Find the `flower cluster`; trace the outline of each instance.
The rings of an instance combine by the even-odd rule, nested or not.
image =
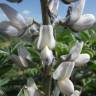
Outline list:
[[[80,92],[76,90],[74,90],[74,86],[71,80],[70,81],[70,77],[75,66],[80,66],[85,64],[89,62],[90,58],[91,57],[87,54],[80,54],[83,46],[83,42],[79,42],[73,47],[72,47],[69,53],[69,54],[61,56],[61,57],[63,60],[63,62],[59,65],[55,71],[54,73],[53,71],[53,79],[58,81],[57,82],[59,88],[62,93],[67,95],[70,96],[80,96]],[[76,94],[78,95],[75,95]]]
[[[73,70],[75,66],[82,66],[87,63],[89,62],[90,58],[89,54],[84,53],[81,53],[83,46],[83,42],[77,42],[75,46],[73,46],[67,55],[65,55],[61,56],[62,60],[61,64],[59,65],[53,73],[52,76],[55,81],[56,79],[56,82],[61,93],[70,96],[80,96],[80,91],[74,89],[74,86],[70,78]],[[53,28],[52,23],[53,25],[56,19],[57,21],[58,9],[60,4],[60,0],[53,0],[49,0],[48,11],[48,15],[50,19],[50,24],[46,25],[44,25],[42,24],[41,26],[35,23],[35,25],[31,26],[32,32],[37,34],[34,35],[40,34],[37,42],[37,50],[38,48],[41,52],[40,56],[41,56],[42,63],[43,67],[47,66],[47,67],[51,65],[53,63],[54,57],[52,50],[55,48],[56,43],[53,32]],[[83,12],[85,4],[85,0],[61,0],[63,2],[67,4],[74,2],[74,3],[69,6],[68,11],[66,17],[62,20],[59,21],[63,23],[66,25],[70,28],[75,31],[82,31],[89,28],[93,26],[96,21],[95,17],[91,14],[84,14],[83,16]],[[4,12],[7,16],[10,21],[4,21],[0,23],[0,31],[4,34],[10,37],[28,37],[28,38],[33,36],[31,32],[27,30],[28,25],[26,19],[19,13],[17,11],[6,4],[0,3],[0,7]],[[15,62],[21,66],[26,67],[28,67],[27,61],[30,60],[30,53],[22,46],[18,48],[18,56],[16,55],[12,55],[11,57]],[[27,91],[28,96],[39,96],[38,88],[37,87],[33,79],[28,79],[27,86],[25,86],[25,88]],[[75,3],[75,2],[79,2],[77,6],[74,7]]]
[[[41,55],[42,63],[45,67],[45,65],[49,65],[53,63],[52,62],[54,58],[52,51],[53,48],[55,48],[55,39],[53,33],[53,29],[52,25],[42,25],[40,28],[39,38],[37,44],[37,48],[41,50]]]
[[[29,19],[24,18],[24,16],[15,10],[15,9],[4,3],[0,3],[0,7],[5,14],[9,20],[10,21],[4,21],[0,22],[0,33],[7,37],[20,37],[25,39],[25,38],[30,40],[30,38],[31,40],[36,33],[37,33],[39,28],[37,28],[41,26],[37,23],[37,22],[33,20],[31,25],[30,23],[29,25],[28,20]]]
[[[72,31],[79,32],[83,31],[93,26],[94,26],[95,22],[96,24],[96,19],[94,15],[92,14],[83,14],[85,3],[86,0],[78,0],[77,6],[75,3],[69,6],[66,17],[60,21],[65,25],[67,25],[67,28],[68,26],[71,30],[72,28]]]

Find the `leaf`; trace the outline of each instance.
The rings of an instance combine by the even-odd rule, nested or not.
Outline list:
[[[0,87],[1,87],[6,84],[11,80],[7,78],[3,78],[5,79],[0,79]]]
[[[59,96],[60,92],[60,88],[59,90],[58,86],[55,86],[55,87],[52,93],[52,96]]]

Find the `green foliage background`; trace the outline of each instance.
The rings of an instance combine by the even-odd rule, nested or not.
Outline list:
[[[39,53],[36,49],[36,43],[22,40],[20,38],[10,39],[5,39],[5,37],[1,36],[2,37],[0,41],[0,94],[1,94],[0,96],[4,96],[2,95],[5,94],[8,96],[17,96],[17,95],[22,87],[26,84],[26,81],[28,77],[33,77],[40,88],[42,89],[42,84],[40,81],[42,77],[42,70],[40,58],[40,54]],[[71,79],[77,89],[82,89],[82,96],[96,96],[96,29],[94,28],[90,29],[80,33],[79,36],[77,36],[68,29],[66,29],[60,26],[56,26],[54,29],[55,34],[54,34],[57,41],[57,43],[54,53],[56,57],[57,62],[61,61],[60,60],[60,56],[68,53],[70,49],[75,43],[78,40],[83,40],[84,42],[84,46],[82,52],[90,54],[91,58],[90,62],[83,67],[77,68],[75,68],[73,73],[71,77]],[[32,67],[28,68],[25,69],[18,66],[11,61],[10,56],[12,53],[16,54],[17,48],[20,44],[23,44],[28,50],[31,54],[32,59],[31,66]],[[19,40],[19,44],[18,42]]]

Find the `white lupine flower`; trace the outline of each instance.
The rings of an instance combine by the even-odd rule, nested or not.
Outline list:
[[[66,78],[70,78],[71,75],[74,68],[75,63],[73,62],[64,62],[60,64],[55,71],[54,73],[53,71],[53,79],[57,80]]]
[[[76,46],[74,46],[70,49],[69,54],[65,55],[62,55],[61,58],[62,59],[65,61],[67,60],[68,61],[72,61],[76,60],[76,57],[77,59],[80,54],[82,50],[84,43],[82,42],[78,42],[74,45]]]
[[[30,24],[28,24],[27,19],[25,19],[23,15],[16,11],[15,9],[4,3],[0,3],[0,7],[7,17],[8,17],[9,21],[6,21],[0,22],[0,33],[4,35],[4,36],[11,37],[22,37],[24,39],[28,40],[32,39],[32,36],[36,33],[37,34],[37,26],[40,25],[38,24],[34,21],[33,22],[33,26],[32,25],[30,29]],[[34,25],[38,25],[36,26],[34,26]]]
[[[39,38],[37,43],[37,47],[38,49],[42,49],[46,46],[47,46],[51,49],[53,49],[55,46],[55,41],[53,33],[53,29],[52,25],[43,25],[40,27]]]
[[[74,23],[79,19],[82,14],[84,10],[85,2],[87,0],[78,0],[78,4],[76,6],[75,3],[73,4],[71,13],[70,14],[70,19],[69,23],[72,25]]]
[[[91,14],[85,14],[81,16],[80,17],[72,26],[72,29],[78,32],[78,31],[82,31],[87,29],[90,28],[95,24],[96,20],[95,16]]]
[[[72,81],[67,78],[65,78],[65,79],[57,81],[58,86],[61,92],[62,93],[68,95],[68,96],[74,93],[74,86],[72,82]]]
[[[75,3],[74,3],[69,6],[67,11],[67,15],[65,19],[64,17],[64,20],[60,20],[63,21],[61,22],[70,26],[71,29],[72,27],[72,25],[79,19],[82,14],[84,10],[85,2],[85,0],[74,0],[79,2]],[[71,0],[68,2],[73,1]],[[64,0],[66,1],[68,0]],[[66,22],[65,23],[65,21],[66,21]]]
[[[80,96],[81,92],[77,90],[75,90],[73,94],[70,96]]]
[[[49,9],[52,15],[53,14],[55,16],[57,16],[59,5],[59,1],[61,0],[50,0],[49,3]]]
[[[41,57],[43,65],[46,66],[44,65],[48,65],[52,64],[52,63],[54,59],[54,57],[52,51],[47,47],[49,46],[45,46],[43,50],[42,48],[41,55]]]
[[[18,55],[21,56],[21,57],[31,61],[32,60],[31,55],[28,51],[24,46],[20,45],[18,48]]]
[[[29,78],[27,82],[27,86],[26,86],[28,94],[28,96],[39,96],[38,88],[37,87],[33,79],[31,78]]]
[[[0,33],[8,37],[11,37],[9,36],[13,37],[17,37],[19,35],[19,31],[21,30],[19,30],[9,22],[7,21],[2,21],[4,22],[0,22]]]
[[[28,53],[27,49],[22,46],[19,46],[18,49],[18,55],[13,54],[13,55],[10,56],[10,57],[12,60],[14,62],[20,66],[23,67],[28,67],[28,60],[31,61],[31,56],[29,52]]]
[[[83,44],[85,43],[81,42],[77,42],[75,46],[72,47],[69,53],[70,57],[70,60],[74,61],[80,54],[82,50]]]
[[[27,26],[27,24],[25,18],[19,13],[14,9],[8,5],[4,3],[0,3],[0,7],[7,16],[11,23],[18,28],[21,29]]]
[[[93,27],[96,21],[96,19],[94,15],[92,14],[84,14],[83,16],[83,14],[85,3],[86,0],[79,0],[78,3],[78,5],[74,7],[74,5],[70,7],[72,9],[67,12],[69,12],[67,18],[66,16],[67,22],[68,24],[66,25],[69,25],[72,30],[78,32],[83,31],[87,29],[92,27],[92,25]]]
[[[90,61],[90,55],[88,54],[80,54],[79,56],[75,61],[75,66],[82,66]]]
[[[25,68],[28,67],[28,63],[25,59],[20,56],[18,56],[14,54],[10,56],[11,60],[15,63],[18,65],[16,66],[25,67]]]

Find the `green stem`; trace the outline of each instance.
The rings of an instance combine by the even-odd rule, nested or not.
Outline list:
[[[49,23],[48,10],[48,0],[40,0],[41,5],[42,17],[43,25],[48,25]]]

